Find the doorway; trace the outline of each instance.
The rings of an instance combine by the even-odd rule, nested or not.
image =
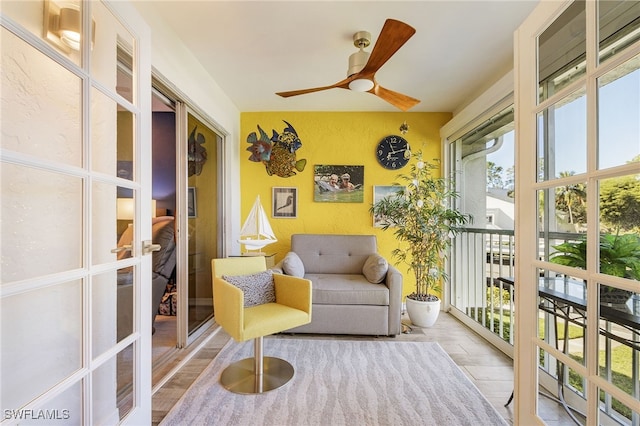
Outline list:
[[[152,197],[155,202],[155,210],[156,219],[165,218],[173,222],[174,232],[176,225],[175,217],[176,209],[176,170],[177,158],[176,149],[177,139],[175,103],[156,89],[152,89]],[[153,325],[152,348],[152,363],[154,371],[166,362],[178,346],[177,329],[177,290],[176,275],[177,267],[177,249],[172,260],[167,260],[169,264],[163,281],[160,285],[161,298],[155,299],[155,317]]]
[[[221,212],[223,208],[221,165],[219,159],[223,158],[223,135],[211,124],[212,120],[205,115],[186,105],[180,94],[171,89],[158,78],[153,81],[152,122],[152,192],[157,218],[169,218],[174,221],[176,250],[175,255],[175,268],[168,274],[166,284],[155,315],[152,352],[153,360],[153,384],[157,383],[170,373],[184,355],[181,349],[186,348],[213,324],[213,312],[210,259],[220,256],[223,244],[219,229],[222,218]]]

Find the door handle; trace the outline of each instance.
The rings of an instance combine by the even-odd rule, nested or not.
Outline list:
[[[153,252],[158,251],[162,248],[160,244],[153,244],[151,240],[145,240],[144,242],[143,240],[142,254],[144,255],[149,254]]]
[[[132,246],[130,245],[123,245],[123,246],[115,248],[110,250],[111,253],[118,253],[132,250]]]

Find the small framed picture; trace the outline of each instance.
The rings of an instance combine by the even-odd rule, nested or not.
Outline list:
[[[188,190],[188,200],[187,198],[188,205],[187,203],[188,211],[188,218],[195,218],[197,217],[196,196],[196,188],[194,187],[189,187]]]
[[[398,196],[398,192],[405,189],[405,186],[396,185],[392,185],[388,186],[373,186],[373,203],[375,204],[381,200],[385,198],[396,197]],[[373,215],[373,227],[381,227],[385,222],[385,216]]]
[[[297,201],[298,199],[296,187],[272,187],[272,218],[297,218]]]

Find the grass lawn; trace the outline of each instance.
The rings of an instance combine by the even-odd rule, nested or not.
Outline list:
[[[624,345],[615,346],[611,351],[611,377],[610,381],[618,388],[631,395],[633,390],[633,381],[631,377],[632,367],[632,349]],[[631,409],[617,400],[612,399],[612,408],[626,418],[631,419],[632,411]],[[570,369],[569,374],[569,381],[572,386],[582,392],[583,388],[582,377]],[[599,351],[600,376],[606,378],[606,370],[605,366],[606,354],[604,350]],[[571,357],[582,364],[584,358],[581,354],[576,354]],[[604,392],[600,390],[600,400],[604,402],[605,398]]]

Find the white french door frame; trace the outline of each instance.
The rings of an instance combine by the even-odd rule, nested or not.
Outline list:
[[[73,280],[81,281],[82,300],[81,367],[21,407],[2,407],[16,414],[11,418],[6,417],[7,410],[3,414],[3,424],[19,423],[18,412],[28,414],[29,410],[41,408],[77,384],[81,389],[80,413],[72,413],[82,424],[93,424],[93,390],[94,372],[128,346],[133,344],[133,407],[122,420],[122,424],[151,424],[151,315],[151,255],[143,251],[142,242],[151,240],[151,38],[149,28],[131,4],[106,0],[101,2],[82,1],[81,12],[83,33],[88,35],[92,30],[92,7],[103,4],[134,39],[134,58],[133,103],[129,102],[116,93],[114,88],[108,88],[92,78],[91,59],[91,43],[82,43],[82,64],[78,65],[38,36],[4,15],[0,16],[2,26],[27,44],[70,73],[79,78],[81,87],[80,112],[82,167],[54,163],[8,150],[0,150],[1,163],[19,165],[82,179],[82,263],[80,268],[11,283],[2,286],[0,297],[4,298]],[[94,183],[103,183],[115,187],[122,183],[115,177],[92,171],[91,138],[91,97],[94,89],[123,106],[133,115],[134,163],[135,179],[126,185],[137,193],[136,197],[134,242],[139,242],[132,251],[132,258],[118,263],[113,262],[94,265],[92,259],[91,226],[93,214],[92,193]],[[92,337],[92,278],[103,272],[112,272],[122,266],[135,266],[133,305],[133,333],[97,355],[91,353]],[[52,303],[50,309],[60,309]],[[11,392],[10,388],[2,392]]]
[[[586,364],[582,365],[538,337],[538,270],[564,270],[560,266],[538,259],[538,191],[552,190],[558,184],[553,179],[537,182],[538,141],[537,116],[577,89],[584,87],[586,100],[587,171],[573,179],[580,182],[587,181],[587,200],[597,200],[588,204],[587,247],[599,247],[599,223],[598,182],[609,175],[616,176],[627,170],[630,174],[637,169],[637,165],[630,164],[612,169],[599,170],[597,166],[598,146],[598,78],[639,53],[638,43],[602,64],[598,64],[598,2],[585,1],[586,37],[586,71],[576,81],[544,100],[538,100],[538,38],[573,2],[557,2],[541,2],[514,34],[516,130],[516,221],[515,242],[517,263],[515,269],[515,280],[518,284],[515,294],[517,314],[515,341],[515,407],[514,424],[543,424],[538,414],[538,386],[541,379],[538,368],[539,348],[545,351],[583,377],[586,383],[585,390],[587,424],[595,424],[601,421],[599,391],[604,391],[630,407],[636,406],[636,400],[599,376],[598,365],[599,313],[599,284],[616,284],[616,278],[598,272],[598,250],[588,250],[586,270],[575,272],[587,282]]]
[[[134,145],[136,149],[135,162],[138,172],[135,179],[140,185],[136,208],[138,227],[133,241],[152,242],[151,227],[151,218],[156,213],[151,211],[152,189],[152,130],[151,35],[149,27],[130,4],[110,0],[108,5],[112,11],[135,38],[134,72],[133,90],[138,119],[134,121]],[[152,407],[152,334],[151,307],[152,257],[149,253],[142,253],[139,284],[134,294],[134,332],[139,329],[139,334],[136,338],[138,347],[134,351],[134,407],[124,420],[122,424],[150,424]],[[91,22],[88,16],[84,21],[85,29],[91,29]],[[138,248],[143,252],[143,247]],[[85,49],[89,49],[88,43]]]

